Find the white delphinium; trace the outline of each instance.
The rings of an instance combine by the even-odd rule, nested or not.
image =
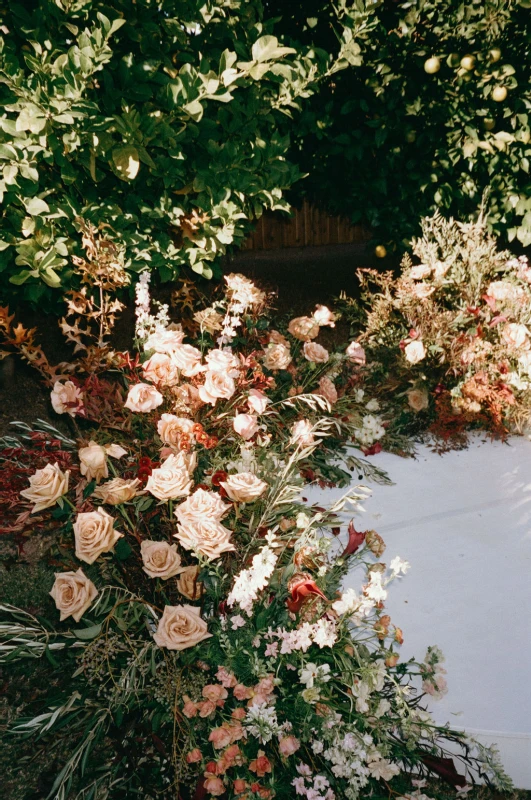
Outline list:
[[[236,576],[233,587],[227,598],[227,602],[230,608],[236,603],[251,617],[253,604],[257,599],[259,594],[268,584],[269,579],[273,573],[278,558],[272,547],[277,541],[274,534],[268,533],[266,537],[267,544],[253,557],[251,567],[243,570]]]
[[[136,318],[135,329],[136,338],[143,343],[152,333],[166,329],[170,322],[168,305],[159,303],[155,301],[159,308],[156,315],[151,315],[151,300],[149,288],[151,277],[150,272],[144,271],[140,275],[135,288],[135,314]]]

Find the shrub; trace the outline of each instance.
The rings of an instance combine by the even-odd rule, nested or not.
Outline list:
[[[304,172],[310,172],[308,179],[298,184],[297,191],[325,203],[332,211],[349,214],[354,222],[363,221],[373,228],[375,239],[389,246],[404,243],[419,232],[419,219],[439,209],[465,221],[476,214],[485,187],[491,188],[487,217],[489,228],[507,241],[516,240],[524,246],[531,245],[530,110],[528,0],[497,0],[465,2],[458,0],[413,0],[413,2],[375,3],[371,34],[360,42],[363,66],[334,76],[305,109],[296,132],[292,156]],[[297,3],[281,24],[294,41],[326,47],[334,40],[330,4],[317,0],[301,9]],[[284,13],[284,2],[277,3],[279,12]]]
[[[287,132],[291,117],[324,77],[348,65],[358,47],[353,41],[350,16],[342,13],[343,38],[335,48],[336,60],[320,49],[283,47],[272,33],[274,22],[264,22],[261,1],[223,0],[219,3],[167,0],[156,5],[146,0],[118,0],[110,6],[98,0],[65,4],[36,0],[31,6],[13,3],[4,12],[0,40],[0,198],[3,202],[0,266],[4,294],[16,291],[20,299],[51,305],[61,294],[50,290],[75,288],[79,283],[69,256],[79,252],[79,221],[112,231],[113,240],[124,253],[126,269],[132,274],[148,267],[165,280],[173,279],[184,265],[208,279],[219,269],[219,259],[229,244],[242,242],[251,220],[267,209],[288,209],[282,192],[300,177],[300,171],[285,158],[289,143]]]

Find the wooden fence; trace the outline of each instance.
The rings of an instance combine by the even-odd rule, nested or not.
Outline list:
[[[259,220],[254,231],[244,244],[242,250],[262,250],[295,247],[332,245],[367,241],[370,237],[369,232],[362,226],[353,224],[345,217],[333,216],[304,200],[301,207],[293,210],[290,217],[277,212],[266,212]]]

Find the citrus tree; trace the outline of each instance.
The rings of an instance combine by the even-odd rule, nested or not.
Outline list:
[[[31,5],[13,2],[0,10],[0,199],[2,203],[0,241],[0,285],[5,296],[15,292],[20,299],[52,306],[65,290],[78,284],[71,256],[80,252],[82,226],[88,223],[106,231],[130,274],[149,268],[163,280],[172,280],[184,266],[207,278],[212,277],[227,246],[241,242],[253,220],[265,209],[287,209],[283,192],[301,176],[300,170],[286,159],[293,116],[321,82],[344,67],[359,63],[359,39],[365,32],[367,15],[339,7],[335,16],[340,34],[331,52],[309,46],[295,47],[281,44],[259,0],[115,0],[111,5],[99,0],[37,0]]]
[[[353,220],[370,224],[382,254],[417,232],[421,217],[442,208],[462,219],[475,214],[488,187],[488,223],[497,235],[528,247],[531,243],[530,121],[531,117],[529,16],[531,3],[527,0],[401,0],[374,3],[371,34],[361,42],[362,67],[329,77],[326,88],[305,109],[298,126],[293,155],[302,170],[310,173],[298,190],[324,202],[334,211],[350,214]],[[294,41],[329,47],[336,34],[332,5],[325,0],[288,4],[272,0],[279,14],[283,14],[282,26]]]

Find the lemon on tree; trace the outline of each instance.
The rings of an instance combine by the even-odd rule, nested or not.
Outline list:
[[[474,69],[476,61],[475,57],[472,55],[465,55],[460,62],[461,67],[466,70],[470,71]]]
[[[425,72],[429,74],[433,74],[437,73],[440,69],[441,65],[440,59],[437,57],[431,57],[426,60],[424,64],[424,68]]]
[[[500,48],[492,48],[489,52],[489,58],[492,63],[494,63],[500,60],[502,54]]]
[[[374,252],[377,258],[385,258],[387,254],[387,251],[384,245],[377,245],[375,248]]]
[[[485,118],[483,121],[483,125],[485,129],[490,131],[490,130],[494,129],[495,125],[495,120],[494,120],[490,118]]]
[[[507,89],[503,86],[495,86],[492,92],[492,99],[497,102],[502,102],[506,99],[507,95]]]

